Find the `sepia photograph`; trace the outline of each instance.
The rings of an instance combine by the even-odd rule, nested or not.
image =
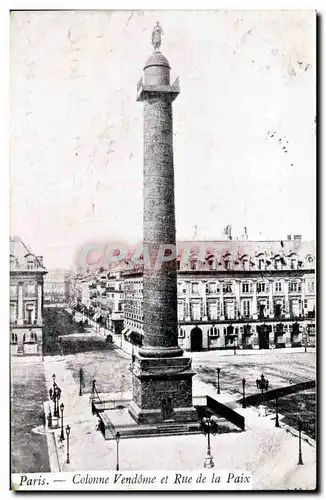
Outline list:
[[[317,13],[311,10],[34,10],[10,10],[10,111],[9,154],[10,198],[10,489],[16,491],[295,491],[317,491],[317,361],[316,298],[317,280],[316,213],[317,157],[316,134]]]

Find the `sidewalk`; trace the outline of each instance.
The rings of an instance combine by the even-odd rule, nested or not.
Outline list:
[[[298,466],[298,439],[282,428],[275,428],[274,416],[260,417],[254,408],[242,409],[235,401],[233,394],[224,393],[217,395],[213,387],[194,378],[194,396],[208,394],[233,407],[246,418],[246,431],[215,435],[211,439],[212,454],[214,458],[215,469],[246,470],[253,473],[254,489],[315,489],[316,463],[315,448],[303,441],[302,445],[303,465]],[[70,464],[66,464],[66,442],[59,442],[60,428],[54,432],[60,471],[83,471],[116,470],[116,441],[105,441],[101,433],[96,430],[98,419],[91,414],[89,396],[79,396],[79,386],[65,367],[65,361],[57,356],[44,361],[45,376],[48,388],[52,387],[52,373],[56,373],[56,382],[62,390],[61,402],[65,403],[64,418],[64,426],[71,425],[70,450]],[[123,439],[120,443],[120,470],[186,470],[203,469],[203,464],[206,453],[207,437],[200,435]],[[49,453],[54,454],[54,450],[49,449]]]

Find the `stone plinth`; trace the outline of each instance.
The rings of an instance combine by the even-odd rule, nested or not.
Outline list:
[[[192,378],[194,374],[191,368],[191,359],[182,356],[170,358],[142,358],[138,356],[135,361],[133,369],[133,400],[129,407],[129,411],[137,423],[146,423],[150,424],[168,422],[192,422],[198,420],[198,415],[192,404]]]

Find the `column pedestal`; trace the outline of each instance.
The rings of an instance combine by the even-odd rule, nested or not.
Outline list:
[[[144,358],[137,355],[133,367],[132,375],[133,377],[133,400],[129,407],[129,412],[136,422],[140,424],[152,424],[168,422],[194,422],[198,421],[198,414],[192,404],[192,378],[195,373],[191,368],[191,359],[182,356],[170,358]]]

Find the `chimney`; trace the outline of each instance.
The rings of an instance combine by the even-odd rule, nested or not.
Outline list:
[[[302,235],[294,235],[293,238],[295,240],[302,240]]]
[[[292,239],[291,234],[288,234],[287,236],[287,240],[291,240]]]

